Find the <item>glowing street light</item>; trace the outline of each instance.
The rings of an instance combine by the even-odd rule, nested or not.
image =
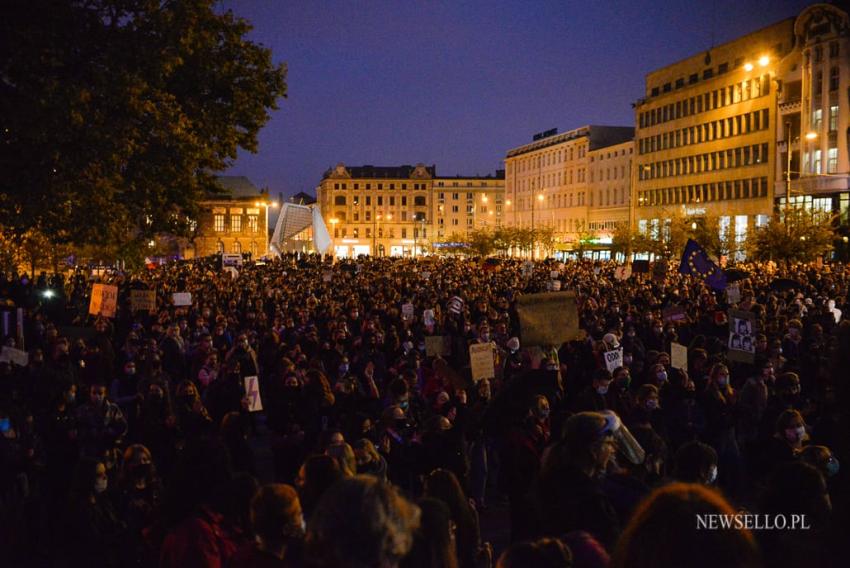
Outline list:
[[[761,67],[766,67],[770,62],[770,57],[766,55],[764,55],[759,58],[758,62]]]
[[[754,67],[752,63],[747,62],[744,66],[744,70],[748,72],[752,71]]]
[[[811,131],[806,133],[805,138],[810,141],[814,140],[818,137],[818,133],[814,131]]]

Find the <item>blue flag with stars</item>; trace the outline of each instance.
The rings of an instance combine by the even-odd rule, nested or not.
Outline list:
[[[710,287],[716,290],[724,290],[727,285],[726,277],[722,270],[709,258],[707,253],[696,241],[689,239],[684,250],[679,269],[680,274],[701,276]]]

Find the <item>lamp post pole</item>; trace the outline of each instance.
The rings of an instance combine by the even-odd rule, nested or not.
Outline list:
[[[785,123],[786,129],[786,173],[785,218],[786,227],[788,226],[790,210],[791,184],[792,147],[791,124],[792,122],[788,121]]]

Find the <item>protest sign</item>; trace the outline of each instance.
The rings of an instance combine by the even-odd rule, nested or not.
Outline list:
[[[460,314],[463,310],[464,302],[461,298],[457,296],[453,296],[448,303],[448,311],[455,314]]]
[[[445,336],[425,336],[426,356],[440,356],[448,354],[445,338]]]
[[[7,346],[3,346],[0,352],[0,362],[9,362],[16,365],[22,366],[27,366],[28,362],[28,352]]]
[[[402,305],[402,315],[404,320],[409,320],[413,318],[414,314],[414,305],[411,303],[407,303]]]
[[[333,272],[331,271],[324,271],[322,277],[323,282],[328,283],[332,282],[333,276]]]
[[[521,338],[524,345],[559,346],[563,343],[577,338],[579,330],[578,317],[575,294],[570,291],[522,295],[517,300],[517,308],[521,331]]]
[[[726,289],[727,303],[732,304],[736,304],[740,302],[741,298],[740,287],[736,284],[730,284]]]
[[[756,343],[755,339],[756,329],[756,323],[754,314],[750,312],[740,310],[730,309],[728,312],[729,332],[728,349],[727,358],[731,361],[750,363],[755,362],[755,353]]]
[[[652,277],[652,281],[658,283],[662,283],[666,276],[668,269],[668,265],[666,261],[656,261],[653,266]]]
[[[192,297],[191,293],[185,292],[178,292],[172,294],[173,302],[173,306],[192,306]]]
[[[557,280],[550,280],[547,284],[547,290],[550,291],[560,291],[561,289],[561,281]]]
[[[117,305],[118,287],[113,285],[99,284],[93,284],[89,309],[89,314],[94,315],[98,315],[111,318],[115,316]]]
[[[229,274],[230,274],[231,279],[235,280],[239,276],[239,272],[236,267],[230,266],[226,266],[228,267],[224,267],[224,271]]]
[[[243,267],[243,259],[241,253],[227,253],[222,255],[222,267]]]
[[[644,273],[649,273],[649,260],[634,260],[631,265],[633,274]]]
[[[686,346],[676,343],[671,343],[671,367],[682,370],[687,371],[688,367],[688,352]]]
[[[431,272],[429,271],[422,271],[420,274],[421,278],[424,280],[429,280],[431,275]]]
[[[482,379],[488,379],[495,378],[494,351],[494,345],[489,342],[485,343],[471,344],[469,347],[470,363],[472,380],[476,382]]]
[[[662,318],[665,323],[670,322],[675,322],[684,321],[687,316],[685,310],[682,306],[674,305],[676,306],[670,306],[662,310]]]
[[[623,366],[623,349],[621,348],[616,349],[604,352],[603,355],[605,362],[607,370],[612,373],[619,367]]]
[[[246,376],[244,379],[244,384],[246,396],[249,404],[248,411],[253,412],[262,411],[263,409],[262,403],[260,395],[257,376]]]
[[[156,294],[155,290],[131,290],[130,294],[131,310],[135,312],[140,311],[154,312],[156,309]]]
[[[627,280],[631,275],[632,271],[632,267],[628,265],[619,266],[615,269],[614,276],[616,280]]]
[[[560,275],[559,271],[557,270],[553,270],[551,271],[550,272],[550,278],[554,280],[555,279],[557,279]]]

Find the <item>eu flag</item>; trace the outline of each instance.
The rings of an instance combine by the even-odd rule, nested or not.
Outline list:
[[[707,253],[696,241],[689,239],[684,250],[679,269],[679,273],[702,276],[710,287],[717,290],[724,290],[727,285],[726,276],[718,266],[709,258]]]

